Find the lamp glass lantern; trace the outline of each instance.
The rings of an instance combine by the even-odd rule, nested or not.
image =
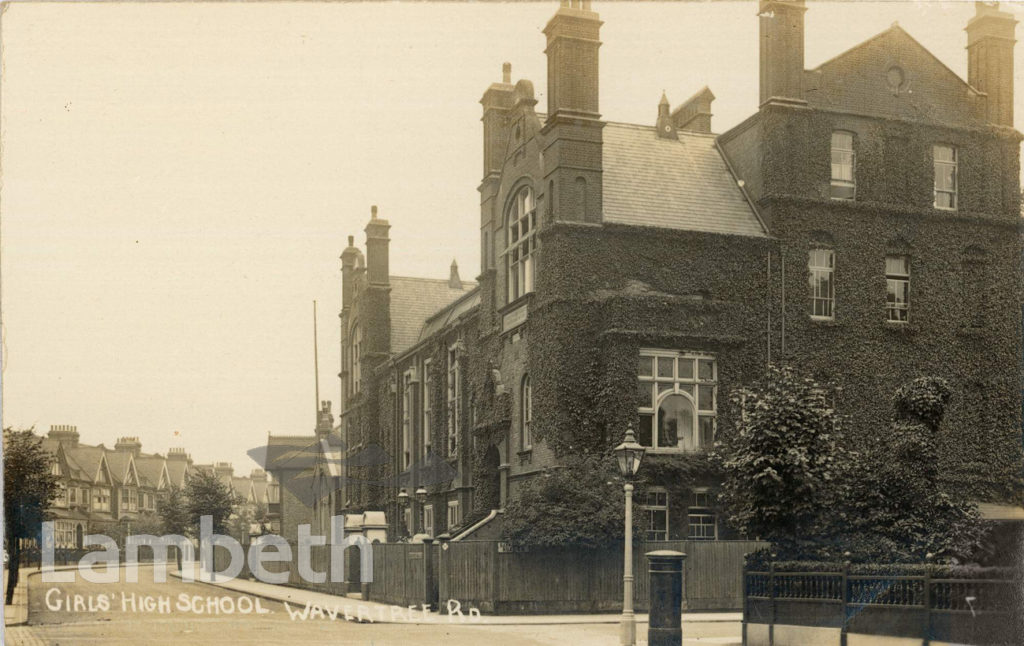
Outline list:
[[[634,477],[638,471],[641,462],[645,454],[646,449],[636,441],[632,425],[628,428],[623,442],[614,449],[621,475],[625,478],[630,479]]]

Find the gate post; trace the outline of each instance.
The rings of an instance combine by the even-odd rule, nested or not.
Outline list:
[[[423,599],[422,603],[429,608],[434,609],[438,607],[437,593],[438,589],[437,585],[436,572],[433,565],[433,555],[435,548],[432,538],[426,537],[422,539],[424,567],[424,582]]]
[[[645,554],[649,562],[649,613],[648,646],[682,646],[681,612],[682,602],[682,570],[683,560],[687,557],[684,553],[668,550],[659,550]]]

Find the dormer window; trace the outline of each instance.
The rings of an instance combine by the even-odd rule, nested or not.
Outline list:
[[[533,192],[529,187],[524,187],[518,191],[510,206],[507,216],[507,235],[508,245],[506,250],[508,302],[511,302],[534,290],[534,263],[536,247],[535,237],[536,221],[536,204]]]
[[[838,200],[853,200],[855,196],[855,162],[854,139],[853,133],[844,131],[836,131],[831,134],[831,198]]]

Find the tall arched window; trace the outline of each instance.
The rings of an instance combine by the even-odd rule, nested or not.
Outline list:
[[[534,264],[536,245],[535,241],[536,217],[536,205],[532,188],[524,187],[518,191],[510,206],[507,216],[507,237],[508,245],[506,251],[507,273],[507,292],[509,303],[534,290]]]
[[[521,438],[521,449],[525,451],[532,448],[532,390],[530,378],[527,374],[523,378],[521,390],[521,415],[520,419],[521,429],[520,440]]]

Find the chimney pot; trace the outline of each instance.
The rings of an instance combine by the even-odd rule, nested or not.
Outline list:
[[[502,79],[504,84],[511,84],[511,64],[508,62],[504,62],[502,69]]]
[[[376,205],[372,205],[374,206],[371,206],[371,218],[376,220],[377,216],[377,212],[378,210]]]
[[[348,237],[348,246],[350,247],[354,246],[354,236],[350,235]]]
[[[462,289],[463,285],[459,275],[458,266],[456,261],[454,258],[450,267],[449,287],[452,289]]]

